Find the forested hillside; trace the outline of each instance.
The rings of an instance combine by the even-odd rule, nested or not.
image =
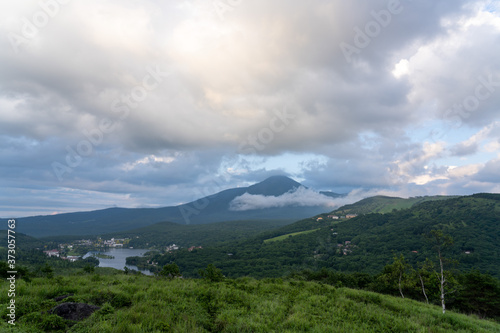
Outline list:
[[[500,278],[499,254],[500,250],[500,195],[490,194],[478,194],[472,196],[462,197],[441,201],[424,202],[411,208],[384,214],[366,214],[347,220],[330,220],[326,213],[319,221],[317,217],[300,221],[294,224],[258,236],[251,239],[190,252],[183,250],[155,258],[161,264],[175,261],[186,274],[196,274],[197,270],[209,263],[214,263],[229,276],[282,276],[299,269],[310,268],[314,269],[327,268],[347,272],[357,272],[378,273],[397,254],[402,254],[414,265],[436,256],[432,243],[427,237],[431,230],[440,230],[454,238],[454,243],[445,254],[451,259],[458,260],[457,269],[464,271],[473,268]],[[270,242],[265,240],[282,235],[290,235],[278,241]],[[288,234],[311,230],[315,231],[294,235]]]
[[[260,233],[289,224],[289,220],[253,220],[249,221],[233,221],[196,225],[185,225],[169,222],[163,222],[142,228],[122,232],[103,235],[102,238],[131,238],[129,245],[135,248],[145,248],[156,247],[160,248],[173,243],[184,247],[195,246],[204,246],[253,237]]]

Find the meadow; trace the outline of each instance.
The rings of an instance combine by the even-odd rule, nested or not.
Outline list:
[[[115,332],[329,332],[500,332],[500,324],[473,316],[449,312],[444,315],[439,307],[411,300],[359,290],[334,287],[326,284],[289,279],[266,279],[258,280],[247,277],[214,282],[209,279],[192,279],[156,277],[127,274],[111,269],[97,268],[93,274],[80,273],[50,278],[33,277],[30,281],[18,280],[16,287],[16,326],[7,323],[8,285],[4,280],[0,286],[0,297],[2,320],[0,327],[1,332],[93,332],[98,333]],[[78,302],[96,305],[101,308],[79,323],[70,321],[49,313],[50,309],[63,302]],[[58,302],[53,298],[65,295],[72,295]]]

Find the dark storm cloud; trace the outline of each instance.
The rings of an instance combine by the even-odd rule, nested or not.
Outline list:
[[[297,175],[313,186],[336,188],[377,188],[442,181],[448,167],[443,159],[448,155],[473,156],[482,150],[474,143],[419,142],[408,131],[411,126],[433,120],[479,130],[497,120],[500,99],[499,26],[497,13],[484,10],[485,1],[378,0],[372,1],[240,1],[225,13],[217,12],[210,1],[165,2],[109,0],[63,3],[45,24],[33,22],[33,15],[45,11],[38,3],[2,3],[0,7],[1,31],[4,38],[0,40],[0,149],[5,158],[0,167],[1,180],[16,195],[24,197],[31,186],[41,186],[54,201],[54,207],[71,207],[58,199],[62,189],[72,189],[89,201],[82,200],[82,209],[92,206],[92,195],[109,204],[128,206],[172,204],[191,200],[206,188],[218,190],[259,181],[271,174]],[[302,167],[289,166],[285,156],[281,166],[268,166],[269,159],[288,154],[320,156],[321,163],[304,156]],[[485,159],[482,180],[494,175]],[[19,200],[9,199],[16,212],[23,208]],[[345,44],[358,50],[346,58]],[[28,199],[25,206],[35,206]],[[434,188],[442,192],[441,183]]]

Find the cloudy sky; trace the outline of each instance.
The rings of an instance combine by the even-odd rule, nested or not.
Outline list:
[[[307,0],[134,1],[130,0],[46,0],[38,1],[0,1],[0,217],[15,217],[113,207],[156,207],[184,203],[227,188],[248,185],[277,174],[287,175],[307,186],[320,190],[393,194],[403,196],[500,192],[500,6],[498,1],[436,0]]]

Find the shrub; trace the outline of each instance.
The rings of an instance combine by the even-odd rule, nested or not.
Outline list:
[[[120,294],[115,294],[111,301],[111,305],[118,308],[122,307],[126,307],[131,305],[132,303],[131,298],[128,296],[124,294],[118,293]]]
[[[91,281],[93,282],[97,282],[102,281],[102,277],[98,274],[94,274],[93,276],[92,274]]]
[[[129,306],[132,304],[131,298],[127,295],[122,293],[115,293],[111,291],[103,291],[99,290],[94,292],[90,300],[93,303],[97,305],[102,305],[108,303],[114,307],[117,308]]]
[[[48,278],[53,278],[54,274],[54,271],[52,267],[47,263],[45,263],[45,265],[41,268],[40,272],[41,270],[42,275]]]
[[[102,307],[98,312],[99,314],[104,316],[110,314],[114,313],[115,309],[110,303],[105,303]]]
[[[49,331],[60,330],[66,329],[66,321],[62,318],[56,315],[52,314],[53,315],[47,315],[43,317],[42,316],[42,321],[37,326],[41,329],[45,331]]]

